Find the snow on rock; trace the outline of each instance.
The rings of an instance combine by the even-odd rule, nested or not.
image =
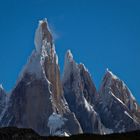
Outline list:
[[[53,135],[58,135],[62,134],[62,128],[65,123],[66,120],[67,122],[67,119],[62,117],[60,114],[53,113],[49,118],[48,121],[48,126],[50,129],[50,134]]]
[[[66,54],[66,61],[71,62],[73,61],[73,56],[71,52],[71,50],[68,50]]]
[[[50,29],[48,25],[47,19],[46,19],[39,21],[39,24],[35,34],[35,38],[34,41],[37,53],[40,54],[41,58],[41,62],[42,66],[45,60],[47,56],[49,60],[50,58],[51,63],[55,63],[58,64],[58,57],[55,50],[55,46],[54,44],[52,35]]]
[[[31,74],[29,75],[34,75],[36,78],[41,79],[43,77],[44,77],[43,71],[40,61],[40,56],[34,49],[26,64],[23,68],[21,72],[22,73],[20,73],[15,86],[16,87],[18,83],[19,83],[26,73]]]
[[[4,89],[2,84],[0,84],[0,90],[3,90]]]
[[[93,111],[93,107],[89,104],[85,98],[86,97],[83,97],[84,101],[84,104],[87,110],[89,111]]]
[[[70,50],[69,49],[66,53],[65,58],[64,70],[63,74],[62,83],[63,83],[64,95],[69,106],[71,111],[74,112],[80,123],[82,127],[84,133],[103,133],[102,130],[102,125],[100,121],[100,118],[92,106],[96,89],[91,79],[90,75],[83,64],[77,64],[73,58],[73,56]],[[87,121],[90,120],[91,122]],[[85,115],[82,114],[84,113]]]
[[[68,50],[65,55],[64,68],[62,79],[62,81],[63,83],[69,79],[70,77],[71,72],[74,71],[73,73],[75,73],[75,76],[77,77],[75,77],[78,81],[79,77],[79,71],[80,73],[78,66],[73,59],[73,56],[70,50]]]
[[[38,26],[38,27],[35,34],[35,41],[34,39],[36,49],[39,54],[41,52],[42,42],[42,33],[41,22]]]
[[[109,94],[113,95],[111,96],[113,97],[123,105],[126,106],[122,101],[118,98],[110,91],[109,90]]]
[[[55,51],[55,47],[52,41],[53,41],[52,38],[49,27],[48,26],[47,19],[43,19],[45,20],[40,20],[37,28],[35,34],[34,42],[35,44],[35,48],[36,48],[32,53],[28,60],[27,64],[24,67],[22,71],[19,76],[19,77],[15,86],[16,86],[19,81],[21,80],[25,73],[28,73],[32,75],[35,75],[36,77],[37,78],[42,79],[40,78],[45,77],[44,74],[44,67],[43,69],[44,62],[46,58],[46,57],[50,57],[51,59],[56,61],[56,64],[58,64],[58,58]]]
[[[65,132],[64,131],[63,136],[67,137],[71,136],[67,133]]]
[[[49,134],[49,130],[48,130],[46,125],[44,126],[45,121],[47,125],[47,123],[49,116],[52,112],[56,112],[65,116],[69,119],[66,123],[70,124],[66,129],[68,132],[73,134],[82,132],[81,127],[77,119],[69,109],[64,100],[61,82],[60,77],[60,72],[58,62],[58,58],[56,53],[54,44],[52,36],[47,23],[46,19],[40,21],[37,28],[34,41],[35,45],[35,49],[29,58],[27,63],[24,67],[19,77],[15,86],[11,92],[11,95],[9,99],[8,103],[5,108],[0,117],[0,126],[6,126],[8,125],[13,126],[28,127],[33,129],[40,134],[43,135]],[[52,125],[51,130],[55,131],[54,130],[64,125],[64,118],[62,122],[61,116],[57,115],[55,120],[58,124],[56,127]],[[32,110],[36,107],[36,111]],[[51,116],[51,120],[49,123],[53,120]],[[18,111],[22,109],[22,112]]]
[[[136,102],[135,98],[128,87],[126,85],[124,82],[109,70],[107,68],[106,73],[103,80],[100,90],[104,89],[102,88],[110,90],[112,94],[113,95],[121,102],[127,106],[130,110],[137,110],[138,104]],[[100,92],[101,94],[103,93],[101,92]]]
[[[135,121],[137,120],[134,120],[134,118],[126,111],[123,112],[128,116],[128,117]]]
[[[65,137],[69,137],[71,135],[66,132],[62,131],[58,130],[60,131],[56,131],[53,135],[54,136]]]
[[[3,87],[1,83],[0,86],[0,104],[3,102],[5,102],[6,96],[7,95],[6,92]]]
[[[46,17],[45,19],[39,21],[38,28],[36,29],[34,41],[36,49],[37,52],[40,53],[41,53],[42,48],[44,40],[45,41],[48,43],[50,43],[52,40],[52,38],[48,24]]]
[[[34,50],[29,60],[27,65],[26,66],[26,72],[27,70],[30,74],[34,74],[39,78],[43,77],[42,76],[42,68],[40,62],[40,57]]]
[[[111,134],[115,132],[111,129],[103,127],[105,128],[103,128],[104,130],[104,135],[109,134]]]
[[[83,67],[84,71],[88,72],[90,74],[88,70],[84,64],[82,63],[80,63],[79,66],[82,67]]]
[[[6,93],[1,83],[0,88],[0,121],[2,116],[3,116],[3,113],[6,107],[8,97],[10,96],[7,94]]]
[[[65,55],[65,59],[64,64],[65,68],[64,69],[64,73],[62,74],[68,73],[68,76],[71,70],[71,65],[75,65],[76,68],[76,65],[73,59],[73,56],[70,50],[68,50]],[[67,79],[67,76],[65,75],[63,75],[64,78],[66,76]]]
[[[113,79],[117,79],[119,78],[115,75],[107,68],[106,70],[106,74],[110,75]]]
[[[132,95],[130,91],[127,87],[122,80],[121,80],[115,75],[110,71],[107,69],[99,90],[99,97],[97,107],[96,105],[99,114],[104,125],[108,128],[113,129],[114,132],[121,132],[125,130],[129,131],[131,130],[135,130],[139,128],[138,120],[139,116],[136,104],[136,102]],[[131,115],[131,116],[129,115],[130,113]],[[119,111],[119,115],[118,113]]]
[[[122,81],[108,69],[107,70],[100,89],[98,97],[99,97],[99,101],[97,106],[95,102],[97,98],[96,89],[92,81],[90,74],[84,64],[78,64],[74,61],[73,56],[70,50],[68,50],[65,56],[65,63],[63,76],[61,84],[60,76],[60,72],[58,62],[58,57],[55,50],[55,46],[53,40],[52,35],[47,22],[47,18],[39,21],[39,23],[35,33],[34,44],[35,42],[35,49],[32,53],[19,78],[11,95],[6,95],[2,85],[0,85],[0,118],[1,126],[4,126],[3,123],[10,126],[12,121],[15,120],[14,125],[20,126],[18,123],[23,119],[28,124],[29,120],[24,118],[23,116],[30,116],[31,122],[29,126],[36,129],[35,124],[37,127],[37,131],[43,133],[49,134],[49,130],[50,128],[50,135],[69,136],[69,132],[73,134],[81,132],[89,133],[93,133],[108,134],[115,132],[123,132],[126,130],[131,130],[131,126],[133,131],[135,130],[137,122],[135,121],[135,117],[140,123],[138,111],[140,112],[140,108],[131,92],[127,87],[123,81]],[[30,115],[35,113],[31,111],[37,102],[42,104],[42,106],[36,110],[35,115]],[[27,108],[32,107],[26,112],[19,113],[18,110],[26,110],[26,101],[30,102]],[[40,124],[40,119],[42,123],[43,122],[47,122],[48,129],[44,128],[44,123]],[[49,113],[46,104],[52,109]],[[45,114],[45,119],[42,121],[42,116],[41,114]],[[64,90],[65,99],[63,95],[63,90]],[[10,96],[13,94],[12,99]],[[22,127],[25,123],[23,122]],[[65,127],[66,130],[62,129]],[[43,82],[47,81],[47,83]],[[46,107],[43,109],[41,108]],[[66,118],[62,117],[65,116]],[[69,124],[66,126],[64,125]]]

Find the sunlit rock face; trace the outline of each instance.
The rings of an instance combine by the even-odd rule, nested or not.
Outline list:
[[[52,36],[50,31],[46,20],[41,20],[39,24],[35,34],[35,45],[36,49],[32,53],[28,61],[20,75],[14,88],[11,93],[5,109],[2,114],[0,122],[1,126],[15,126],[25,128],[31,128],[37,132],[42,135],[49,135],[50,131],[47,125],[49,116],[55,112],[64,116],[67,120],[64,125],[63,128],[71,134],[82,133],[82,130],[79,123],[74,114],[70,112],[68,105],[64,98],[63,93],[62,87],[60,79],[60,73],[58,63],[57,54],[56,54]]]
[[[138,105],[135,100],[130,91],[124,83],[123,81],[122,81],[110,71],[108,70],[107,70],[100,87],[99,92],[99,96],[96,107],[101,118],[102,123],[108,128],[113,130],[113,132],[124,132],[129,131],[136,130],[140,128],[138,115],[134,112],[139,112],[138,107]]]
[[[42,67],[43,65],[45,75],[47,79],[48,79],[51,84],[50,86],[52,94],[52,99],[55,104],[57,107],[56,109],[54,106],[54,108],[57,112],[57,108],[59,108],[58,110],[62,112],[66,111],[65,110],[63,106],[63,104],[61,98],[63,94],[61,82],[60,77],[60,72],[58,64],[58,59],[57,54],[56,54],[54,45],[52,36],[49,30],[49,28],[47,28],[47,22],[43,22],[41,23],[42,31],[42,39],[43,41],[42,54],[44,58],[41,59],[45,59],[41,61],[44,61]]]

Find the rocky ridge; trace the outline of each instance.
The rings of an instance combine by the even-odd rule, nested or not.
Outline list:
[[[63,75],[61,80],[60,74],[60,70],[58,62],[58,57],[56,53],[55,48],[53,37],[49,28],[48,23],[46,19],[39,21],[37,29],[35,33],[35,49],[33,51],[19,77],[16,84],[11,93],[8,96],[1,85],[0,88],[0,126],[3,127],[15,126],[21,128],[31,128],[41,135],[70,135],[82,133],[92,133],[103,134],[123,132],[131,131],[135,130],[140,129],[140,107],[130,91],[123,81],[113,74],[111,71],[107,70],[101,84],[99,91],[97,91],[89,72],[86,67],[82,64],[78,64],[76,63],[70,50],[68,50],[65,56],[65,61]]]

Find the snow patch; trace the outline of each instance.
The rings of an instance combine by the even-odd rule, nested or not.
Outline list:
[[[28,60],[26,65],[24,67],[21,73],[17,82],[17,83],[21,80],[25,73],[28,73],[32,75],[33,75],[37,76],[35,77],[41,79],[43,75],[43,72],[42,67],[40,61],[40,55],[34,50]]]
[[[93,111],[93,107],[89,104],[85,98],[84,97],[84,102],[85,106],[88,111]]]
[[[43,24],[45,21],[47,24],[47,18],[42,19],[44,20],[39,20],[39,25]]]
[[[110,74],[113,79],[117,79],[119,78],[115,75],[107,68],[106,71],[106,73]]]
[[[42,76],[42,68],[40,62],[40,57],[37,53],[33,52],[31,58],[30,58],[26,68],[26,72],[27,71],[32,74],[34,74],[39,78],[43,77]]]
[[[71,135],[66,132],[60,131],[60,130],[56,132],[55,132],[54,136],[67,137],[69,137]]]
[[[85,71],[89,73],[88,69],[86,67],[83,63],[78,64],[81,65]]]
[[[136,100],[129,88],[127,86],[128,91],[130,94],[131,99],[134,101]]]
[[[65,55],[64,69],[62,79],[62,83],[63,83],[69,79],[70,77],[71,72],[75,69],[71,69],[74,68],[76,66],[75,61],[74,63],[73,57],[70,50],[68,50]]]
[[[72,62],[73,60],[73,56],[71,52],[71,50],[68,50],[66,54],[66,57],[65,57],[68,62]]]
[[[47,41],[47,38],[43,39],[43,34],[44,34],[42,29],[42,25],[45,21],[46,22],[46,26],[48,27],[46,27],[50,33],[51,33],[51,32],[48,26],[47,19],[46,18],[44,19],[39,21],[38,27],[37,28],[35,34],[34,42],[36,50],[39,54],[42,53],[42,48],[44,44],[45,48],[48,48],[50,52],[50,47],[47,46],[51,46],[47,43],[51,43]]]
[[[118,98],[110,91],[109,93],[122,104],[125,106],[127,106]]]
[[[4,90],[4,89],[1,83],[0,85],[0,89],[3,90]]]
[[[131,98],[134,102],[136,100],[131,91],[130,90],[122,80],[122,84],[123,88],[122,86],[123,89],[127,89],[130,95],[130,100]]]
[[[130,118],[135,121],[127,111],[124,111],[125,114]]]
[[[103,128],[104,134],[103,132],[104,135],[109,134],[111,134],[115,132],[111,129],[107,128]]]
[[[63,117],[59,114],[54,113],[51,115],[50,116],[48,120],[48,126],[50,129],[50,134],[53,135],[57,134],[58,132],[62,132],[62,130],[63,132],[62,127],[65,123],[66,120],[67,122],[67,119]]]
[[[39,21],[39,24],[37,29],[36,29],[34,42],[35,44],[36,50],[39,54],[41,52],[42,42],[42,34],[41,21]]]

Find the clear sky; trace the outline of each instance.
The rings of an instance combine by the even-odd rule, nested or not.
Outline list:
[[[140,104],[140,0],[0,0],[0,82],[8,92],[14,87],[16,80],[29,55],[34,48],[34,35],[39,19],[46,17],[54,34],[56,47],[59,58],[59,63],[62,71],[64,60],[64,55],[67,49],[71,49],[75,59],[78,63],[81,62],[88,68],[97,87],[99,87],[102,78],[105,72],[106,68],[108,68],[115,74],[124,80]]]

